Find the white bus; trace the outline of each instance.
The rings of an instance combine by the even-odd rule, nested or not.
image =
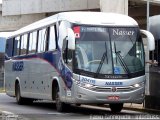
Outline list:
[[[136,21],[129,16],[113,13],[91,12],[63,12],[36,22],[14,32],[8,37],[7,42],[6,53],[7,55],[5,63],[5,86],[7,95],[15,97],[19,105],[39,99],[43,99],[56,101],[56,107],[58,111],[64,111],[71,104],[75,104],[79,105],[84,104],[109,104],[112,112],[120,112],[123,107],[123,103],[142,103],[144,99],[145,83],[145,56],[141,33],[145,34],[148,39],[149,50],[154,50],[154,39],[151,33],[144,30],[140,30]]]

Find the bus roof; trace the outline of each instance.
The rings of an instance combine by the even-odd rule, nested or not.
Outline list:
[[[56,21],[60,21],[63,20],[68,21],[74,23],[80,24],[93,25],[98,25],[115,26],[138,26],[137,22],[132,18],[126,15],[114,13],[95,12],[94,12],[62,12],[64,13],[59,13],[55,15],[43,19],[33,23],[16,31],[12,33],[9,37],[11,37],[22,34],[22,33],[26,33],[30,31],[50,25],[56,22]]]
[[[10,32],[0,32],[0,37],[2,38],[6,38],[12,33]]]

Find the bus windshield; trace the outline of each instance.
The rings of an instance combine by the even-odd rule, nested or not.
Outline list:
[[[136,76],[144,74],[144,65],[145,67],[144,60],[144,50],[142,40],[140,34],[139,28],[137,27],[101,27],[95,26],[97,27],[89,26],[77,26],[73,27],[76,37],[75,63],[74,68],[79,71],[79,74],[82,70],[84,74],[84,72],[88,72],[94,74],[95,76],[102,75],[109,75],[107,74],[114,75],[132,75]]]

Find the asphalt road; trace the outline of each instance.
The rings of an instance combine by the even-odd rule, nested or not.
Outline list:
[[[95,120],[109,119],[107,120],[114,119],[118,119],[116,120],[123,119],[127,120],[130,119],[140,119],[144,118],[146,120],[146,118],[159,119],[160,119],[160,116],[147,113],[144,113],[136,111],[126,110],[122,110],[122,112],[117,114],[111,113],[109,108],[101,107],[97,107],[93,106],[83,105],[79,107],[75,106],[73,106],[65,113],[60,113],[56,111],[55,104],[52,102],[46,101],[42,101],[34,102],[33,104],[29,105],[18,105],[16,102],[15,98],[10,97],[3,93],[0,93],[0,111],[2,112],[0,115],[0,120],[2,119],[3,120],[54,120],[58,119],[63,120],[88,120],[97,119]]]

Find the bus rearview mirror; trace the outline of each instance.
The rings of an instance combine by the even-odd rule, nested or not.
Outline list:
[[[155,41],[154,37],[151,32],[145,30],[141,30],[141,33],[145,35],[147,37],[148,41],[148,45],[149,51],[151,51],[155,50]]]
[[[75,35],[72,29],[70,28],[68,28],[67,31],[68,35],[67,36],[68,44],[68,48],[72,50],[75,50]]]
[[[66,23],[62,21],[59,27],[59,34],[62,40],[63,39],[67,36],[67,29],[65,24]]]
[[[67,35],[67,29],[64,21],[63,20],[60,24],[59,29],[59,39],[58,44],[61,49],[62,49],[63,41],[66,37]]]
[[[62,21],[59,27],[59,35],[60,39],[59,40],[59,45],[61,49],[62,47],[63,40],[68,40],[68,48],[72,50],[75,50],[75,36],[73,30],[71,28],[67,28],[66,25],[67,24],[63,21]]]

